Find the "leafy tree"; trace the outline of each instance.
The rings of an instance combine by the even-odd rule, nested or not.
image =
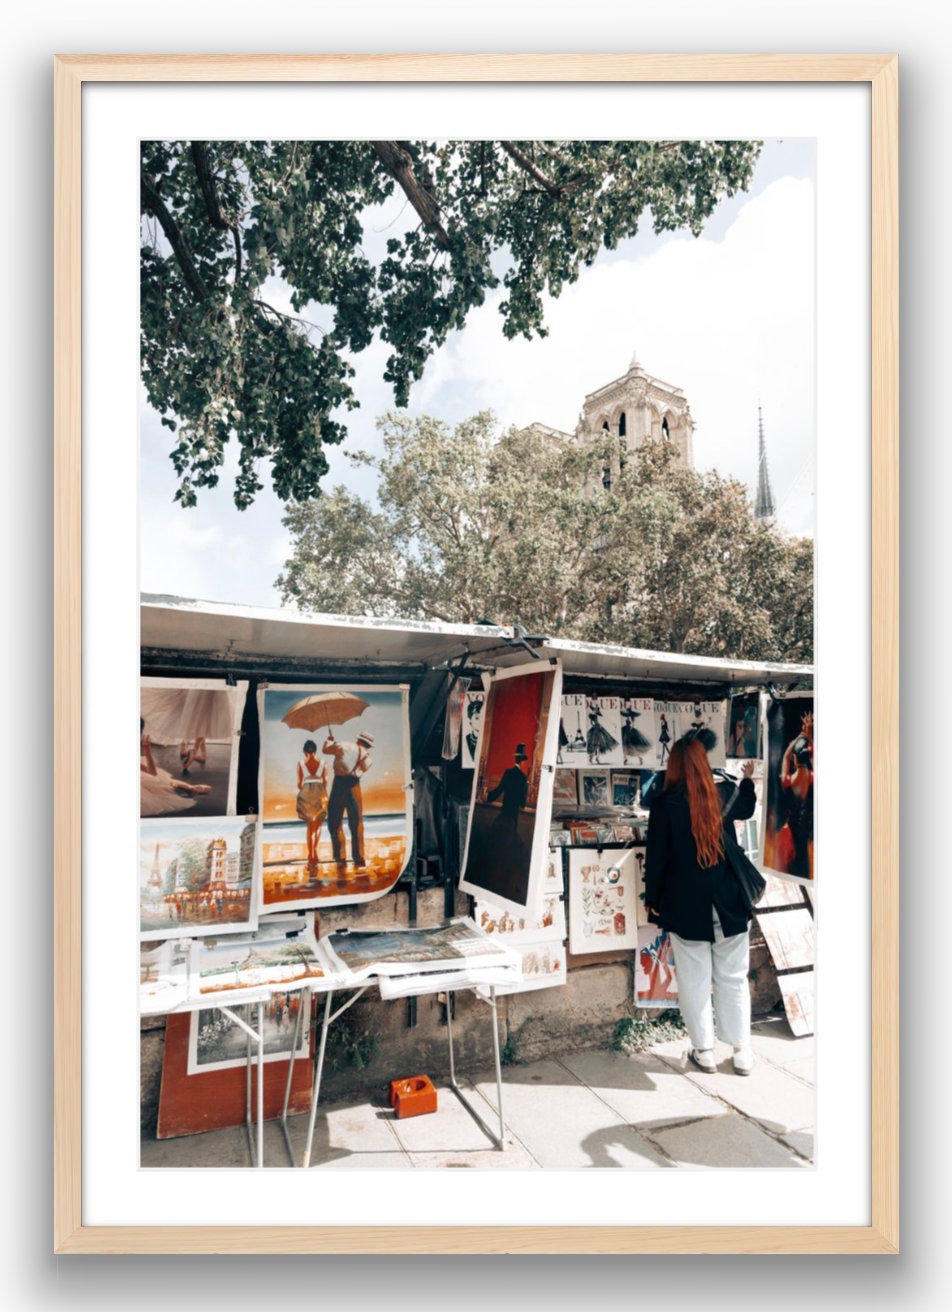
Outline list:
[[[194,505],[198,488],[217,484],[226,441],[237,436],[240,466],[233,499],[243,509],[261,489],[260,467],[269,460],[275,492],[284,500],[303,501],[318,493],[327,465],[324,446],[342,442],[347,431],[335,413],[355,406],[352,359],[378,335],[391,347],[384,374],[402,408],[429,357],[501,281],[506,293],[500,307],[506,337],[544,335],[543,294],[558,296],[600,252],[635,234],[646,210],[656,232],[683,229],[698,234],[721,198],[747,188],[761,145],[742,141],[488,141],[144,142],[141,163],[141,348],[143,377],[150,402],[177,437],[171,456],[180,479],[177,500]],[[364,249],[366,212],[397,194],[416,220],[375,262]],[[290,287],[292,314],[270,304],[265,284],[277,275]]]
[[[387,414],[381,421],[384,456],[353,455],[353,461],[367,465],[379,479],[376,506],[342,487],[304,505],[289,505],[285,519],[295,547],[278,582],[284,601],[319,610],[473,623],[481,619],[521,624],[532,632],[660,649],[755,659],[812,660],[812,541],[791,538],[755,518],[743,483],[683,467],[665,442],[646,442],[629,458],[617,436],[564,441],[535,428],[498,434],[492,416],[484,411],[451,430],[438,420]],[[607,464],[613,471],[610,489],[603,487],[599,471]]]

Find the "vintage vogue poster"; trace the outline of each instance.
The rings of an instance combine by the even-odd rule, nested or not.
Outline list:
[[[239,736],[248,686],[246,680],[229,686],[224,679],[183,679],[144,677],[140,681],[140,816],[149,817],[175,815],[204,816],[233,815],[235,811]]]
[[[640,768],[654,762],[655,758],[652,754],[655,747],[657,736],[656,730],[655,701],[650,698],[630,698],[622,698],[620,714],[622,723],[622,765]]]
[[[465,693],[461,723],[460,747],[462,768],[473,769],[475,765],[486,695],[482,689],[474,689]]]
[[[806,882],[814,879],[814,785],[815,738],[813,694],[794,694],[784,699],[769,700],[765,716],[765,766],[763,824],[763,867],[785,878]]]
[[[569,947],[573,954],[635,948],[637,940],[637,869],[633,850],[608,849],[600,852],[571,849],[569,853]]]
[[[225,1010],[213,1007],[206,1010],[193,1010],[190,1017],[187,1075],[246,1066],[249,1037]],[[275,992],[264,1006],[264,1062],[286,1061],[290,1055],[302,1001],[301,990]],[[295,1057],[305,1059],[309,1056],[310,1040],[309,1017],[302,1017],[298,1038]],[[254,1055],[258,1050],[251,1040]],[[251,1017],[248,1023],[255,1024],[255,1018]]]
[[[258,694],[260,734],[259,792],[262,826],[262,911],[366,902],[391,890],[403,871],[411,851],[412,811],[408,697],[407,685],[308,684],[263,687]]]
[[[140,941],[214,934],[226,929],[236,931],[253,929],[257,923],[256,816],[140,820],[139,877]]]
[[[726,768],[727,702],[723,700],[711,701],[680,702],[675,704],[675,714],[679,737],[691,733],[701,739],[708,753],[709,762],[712,768]]]
[[[638,929],[638,945],[635,967],[635,1006],[646,1008],[676,1008],[678,1004],[678,992],[673,949],[669,936],[655,925],[647,925]]]
[[[459,889],[476,897],[487,897],[516,914],[525,912],[538,917],[542,910],[542,887],[546,872],[555,764],[558,742],[558,710],[561,687],[561,666],[539,661],[533,665],[500,671],[492,678],[487,695],[477,765],[474,775],[470,821]]]

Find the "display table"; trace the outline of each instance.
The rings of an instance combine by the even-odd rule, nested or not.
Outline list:
[[[453,1091],[499,1151],[505,1150],[501,1065],[495,980],[498,976],[498,967],[473,967],[457,973],[459,981],[448,980],[447,974],[418,975],[387,979],[387,1000],[438,993],[447,994],[446,1010],[450,1082]],[[452,997],[457,991],[476,990],[476,995],[490,1006],[492,1013],[492,1032],[497,1091],[498,1133],[489,1127],[457,1082],[455,1070],[452,1011]],[[362,984],[344,1004],[333,1010],[333,990],[327,991],[315,1064],[315,1073],[306,1142],[301,1165],[304,1169],[310,1166],[312,1148],[328,1032],[331,1025],[374,985],[379,982],[376,978]],[[296,1029],[288,1075],[288,1084],[281,1126],[293,1165],[294,1161],[287,1122],[287,1112],[294,1061],[300,1037]],[[303,1007],[299,1010],[298,1025],[305,1011]]]

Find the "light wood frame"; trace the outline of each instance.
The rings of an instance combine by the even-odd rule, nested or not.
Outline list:
[[[57,56],[54,65],[55,183],[54,282],[54,524],[55,724],[69,766],[57,787],[55,841],[54,1249],[58,1254],[87,1253],[893,1253],[898,1251],[899,1168],[898,1029],[898,785],[893,765],[898,752],[898,63],[896,55],[479,55],[159,55]],[[83,1226],[81,1090],[82,1028],[81,671],[82,641],[81,542],[81,93],[86,82],[204,82],[809,82],[869,83],[871,93],[871,645],[872,745],[871,1052],[870,1226],[689,1226],[217,1227]]]

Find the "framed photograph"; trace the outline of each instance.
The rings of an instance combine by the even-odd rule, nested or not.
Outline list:
[[[898,660],[898,59],[892,55],[65,55],[55,58],[54,469],[55,719],[62,761],[55,780],[54,1246],[56,1253],[892,1253],[898,1251],[898,775]],[[571,1190],[554,1190],[543,1172],[512,1172],[486,1209],[468,1171],[445,1171],[406,1224],[367,1217],[368,1177],[337,1171],[334,1190],[317,1190],[306,1172],[265,1172],[253,1189],[236,1189],[229,1172],[190,1173],[187,1213],[138,1173],[138,1028],[115,1025],[116,983],[162,967],[129,931],[139,890],[112,876],[137,857],[140,802],[123,752],[139,697],[140,541],[165,541],[142,522],[143,497],[159,493],[140,468],[135,434],[140,392],[140,252],[143,143],[193,143],[196,176],[204,176],[202,142],[292,143],[325,139],[329,122],[345,124],[350,143],[376,143],[398,170],[401,157],[377,137],[497,143],[543,206],[553,187],[543,146],[622,139],[619,124],[633,124],[654,155],[673,146],[799,142],[813,162],[804,201],[811,244],[801,285],[812,316],[803,336],[816,374],[788,368],[778,400],[763,407],[768,438],[795,395],[815,419],[813,439],[787,435],[790,486],[803,464],[808,500],[816,489],[816,629],[821,635],[813,695],[829,759],[851,760],[831,793],[818,781],[815,850],[838,878],[825,881],[817,941],[836,944],[835,971],[852,982],[849,1024],[822,1002],[829,981],[822,952],[816,966],[819,1156],[813,1168],[762,1177],[752,1225],[749,1172],[654,1171],[651,1191],[635,1191],[625,1171],[576,1171]],[[531,871],[539,888],[547,859],[554,762],[598,769],[592,755],[617,751],[625,769],[662,771],[678,725],[667,709],[685,693],[665,687],[606,726],[585,699],[568,708],[555,686],[544,752],[521,735],[508,744],[508,769],[521,742],[541,772]],[[612,326],[633,376],[667,372],[658,343],[665,322],[676,340],[732,341],[722,295],[710,324],[660,282],[640,317],[636,298],[585,322]],[[181,503],[216,474],[228,442],[256,412],[251,405],[206,414],[167,444],[178,451]],[[689,453],[694,426],[676,374],[657,409],[637,416],[644,433]],[[670,967],[652,926],[639,929],[639,995],[660,1006],[673,993]],[[545,987],[565,980],[565,955],[557,943],[519,944],[526,978]],[[647,646],[701,652],[666,592]],[[324,457],[312,441],[274,470],[291,500]],[[693,253],[695,289],[708,279],[708,249],[734,250],[723,227],[714,240],[661,228]],[[726,363],[738,395],[755,397],[770,361],[743,351]],[[262,457],[252,445],[227,454],[239,493],[250,496],[273,452]],[[213,199],[214,247],[233,271],[237,220]],[[452,238],[418,194],[410,242]],[[527,415],[540,451],[579,411]],[[487,806],[477,776],[495,735],[488,700],[476,746],[476,806]],[[514,552],[505,558],[515,615],[531,560]],[[343,557],[325,574],[337,589],[363,587],[362,573]],[[495,372],[488,407],[510,377],[521,392],[527,375],[508,357]],[[459,395],[484,396],[447,341],[434,353],[451,352]],[[277,328],[302,308],[261,298],[256,310]],[[587,396],[620,369],[614,361],[592,360]],[[239,571],[255,564],[237,532],[226,553]],[[229,316],[189,320],[217,342]],[[149,210],[157,259],[164,251],[159,199]],[[192,261],[190,297],[202,305],[209,291]],[[327,382],[342,411],[347,399],[344,368]],[[558,308],[571,321],[576,284],[566,281]],[[258,246],[240,256],[249,277],[264,258]],[[541,541],[535,554],[546,566],[562,560]],[[758,324],[761,306],[740,305],[737,313]],[[604,421],[620,437],[622,414],[614,408]],[[275,228],[273,238],[293,245],[301,234]],[[561,381],[559,365],[544,372],[550,391]],[[533,296],[518,311],[534,327]],[[797,1001],[812,1028],[812,996]],[[602,488],[621,473],[606,460]],[[588,506],[589,539],[603,530]],[[618,264],[600,274],[617,289]],[[409,366],[399,385],[420,381]]]

